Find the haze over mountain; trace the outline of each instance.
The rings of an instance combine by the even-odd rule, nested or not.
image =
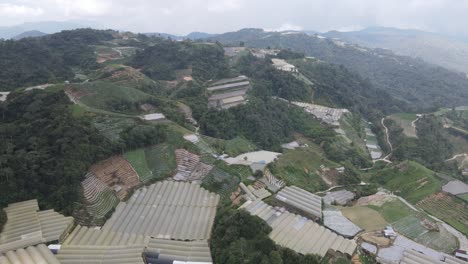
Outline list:
[[[32,22],[28,22],[17,25],[11,26],[0,26],[0,38],[6,39],[13,38],[23,33],[30,31],[39,31],[46,34],[50,34],[59,32],[63,30],[70,30],[80,28],[84,28],[88,27],[99,28],[97,24],[91,22],[81,21],[50,21]]]
[[[417,58],[421,58],[428,62],[453,70],[464,72],[468,74],[468,42],[462,40],[433,33],[416,30],[405,30],[393,28],[376,27],[357,31],[344,32],[330,31],[321,35],[333,38],[337,38],[347,42],[353,43],[368,47],[389,49],[400,55],[410,56]]]

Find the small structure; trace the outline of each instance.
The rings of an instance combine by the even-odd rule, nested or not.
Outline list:
[[[366,252],[374,255],[377,254],[377,246],[374,245],[367,242],[362,242],[364,243],[360,243],[362,244],[360,245],[362,249]]]
[[[394,231],[393,227],[389,226],[387,226],[383,231],[383,235],[387,238],[392,238],[397,237],[397,233]]]
[[[297,141],[292,141],[292,142],[284,144],[281,145],[282,148],[293,150],[301,146],[300,145]]]
[[[323,198],[324,203],[330,205],[332,204],[345,205],[347,204],[355,198],[355,194],[352,192],[345,190],[339,190],[341,191],[327,192],[327,194]]]
[[[300,212],[307,217],[313,220],[318,220],[322,218],[322,203],[321,197],[304,190],[298,187],[294,186],[287,186],[280,191],[276,194],[275,199],[286,206],[287,208],[291,208]]]
[[[184,135],[183,138],[188,141],[192,143],[194,143],[194,144],[199,142],[199,139],[197,135],[193,134],[186,134],[188,135]]]
[[[348,113],[350,111],[346,109],[332,108],[320,105],[301,102],[293,102],[291,103],[302,108],[307,112],[315,116],[320,119],[324,122],[333,126],[338,127],[340,126],[339,121],[343,115],[343,114]]]
[[[148,121],[162,121],[166,119],[165,115],[161,113],[151,113],[153,114],[148,114],[141,117],[143,120]]]
[[[0,102],[2,102],[6,101],[7,98],[10,93],[11,92],[0,92]]]
[[[453,195],[457,195],[461,194],[468,193],[468,185],[463,182],[459,180],[454,180],[449,182],[445,185],[442,188],[443,191],[449,193]]]
[[[225,109],[245,103],[247,90],[250,89],[250,83],[249,79],[245,76],[242,75],[234,78],[224,79],[212,83],[206,90],[212,95],[208,99],[208,106],[212,108]]]
[[[454,256],[465,261],[468,261],[468,253],[466,251],[462,250],[456,250],[454,255],[456,255]]]
[[[282,59],[274,58],[272,59],[273,65],[274,67],[279,70],[289,72],[297,72],[297,70],[295,66],[291,64]]]

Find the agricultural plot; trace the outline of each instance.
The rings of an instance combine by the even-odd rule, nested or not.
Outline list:
[[[457,248],[457,239],[441,225],[437,225],[430,217],[422,213],[414,211],[398,199],[394,198],[379,205],[370,205],[371,208],[379,212],[384,219],[390,224],[392,225],[397,232],[423,245],[439,251],[450,253]]]
[[[401,196],[412,203],[416,203],[422,200],[426,197],[436,192],[441,188],[442,184],[439,179],[435,177],[435,173],[416,162],[408,161],[392,167],[386,168],[372,177],[372,180],[383,185],[390,190]]]
[[[328,167],[339,167],[339,165],[323,158],[323,156],[309,148],[300,148],[293,150],[288,150],[282,155],[281,155],[277,161],[273,163],[272,173],[279,178],[284,181],[289,185],[294,185],[311,192],[315,192],[321,190],[326,189],[326,184],[319,175],[315,172],[322,164]]]
[[[145,182],[152,178],[152,172],[149,168],[146,158],[145,149],[138,149],[136,150],[127,152],[124,154],[124,158],[129,162],[131,163],[133,167],[139,175],[140,181]]]
[[[439,193],[432,195],[421,201],[417,205],[421,208],[438,218],[446,222],[464,234],[468,236],[468,206],[462,201],[457,200],[449,195],[444,193]]]
[[[127,118],[120,118],[116,117],[106,116],[97,115],[93,120],[93,124],[99,131],[103,135],[110,140],[113,141],[120,139],[120,134],[123,130],[127,128],[135,125],[135,119]]]
[[[166,144],[160,144],[151,147],[138,149],[133,151],[126,152],[124,155],[125,159],[132,164],[139,176],[141,182],[145,183],[149,182],[153,180],[161,180],[170,176],[175,172],[176,165],[176,161],[174,151],[175,150],[173,146]]]
[[[341,209],[342,214],[358,226],[366,231],[373,231],[380,230],[384,228],[388,225],[388,222],[381,216],[379,212],[371,208],[362,206],[354,206],[352,207],[345,207]]]
[[[394,114],[389,116],[389,118],[395,121],[397,125],[399,125],[402,129],[403,127],[403,134],[408,137],[411,137],[416,138],[417,136],[416,132],[416,128],[417,127],[413,126],[413,121],[417,119],[417,118],[416,114],[408,113],[400,113],[398,114]]]
[[[339,121],[341,130],[335,130],[338,134],[342,135],[349,143],[352,142],[362,151],[367,152],[366,143],[364,140],[366,136],[365,133],[364,129],[366,126],[365,122],[361,120],[360,124],[359,129],[353,127],[353,121],[354,115],[351,113],[347,113],[343,115],[343,116]]]

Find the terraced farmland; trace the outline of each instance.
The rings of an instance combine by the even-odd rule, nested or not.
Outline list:
[[[459,201],[445,193],[438,193],[433,195],[432,195],[421,201],[417,205],[426,211],[438,218],[446,222],[458,230],[468,236],[468,206],[463,201]]]

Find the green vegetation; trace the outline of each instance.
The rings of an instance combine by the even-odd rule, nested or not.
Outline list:
[[[93,48],[89,46],[103,41],[112,39],[111,31],[101,31],[89,29],[79,29],[71,31],[63,31],[59,33],[37,38],[27,38],[16,41],[12,40],[0,40],[0,90],[11,90],[22,87],[74,79],[74,75],[72,67],[79,67],[85,70],[90,70],[98,68]]]
[[[136,171],[140,179],[140,181],[145,182],[149,179],[150,179],[152,175],[152,171],[149,169],[146,158],[145,151],[144,149],[139,149],[127,152],[124,154],[124,158],[128,161],[129,161]]]
[[[395,198],[395,200],[385,202],[383,205],[379,206],[374,206],[370,205],[369,207],[379,212],[387,222],[392,223],[412,214],[414,212],[409,207],[399,200]]]
[[[289,249],[283,248],[275,244],[267,235],[272,231],[270,227],[258,217],[252,216],[247,211],[227,208],[220,208],[216,217],[211,242],[211,249],[214,262],[228,264],[250,263],[267,264],[295,264],[299,263],[306,264],[320,263],[320,257],[312,255],[300,255]]]
[[[438,218],[446,222],[464,234],[468,236],[468,208],[467,204],[463,201],[457,199],[447,194],[439,193],[434,195],[430,196],[423,200],[418,203],[417,205],[426,211]]]
[[[367,231],[373,231],[380,230],[384,228],[389,224],[385,220],[380,214],[380,213],[373,209],[368,207],[362,206],[355,206],[351,207],[345,207],[340,210],[344,216],[363,229]]]
[[[94,162],[110,156],[114,149],[112,144],[102,136],[97,131],[86,118],[77,118],[73,116],[67,96],[62,92],[50,92],[36,90],[29,92],[15,93],[11,94],[7,103],[0,105],[0,111],[3,118],[0,124],[0,174],[0,208],[10,203],[30,199],[38,199],[41,208],[51,208],[70,215],[74,202],[79,200],[80,182],[84,174]]]
[[[275,176],[283,180],[290,185],[295,185],[311,192],[315,192],[321,190],[326,189],[326,185],[319,175],[318,176],[315,172],[322,164],[328,167],[338,167],[338,164],[325,159],[322,155],[309,148],[301,148],[293,150],[287,150],[284,154],[279,157],[277,161],[270,165],[271,171]]]
[[[0,232],[2,232],[3,228],[7,221],[7,217],[6,212],[2,209],[4,208],[0,208]]]
[[[192,67],[193,76],[198,80],[205,81],[222,77],[226,75],[228,68],[227,62],[224,57],[224,49],[219,45],[211,45],[198,43],[194,43],[187,41],[179,42],[162,39],[157,39],[152,46],[148,47],[142,51],[137,50],[135,55],[128,65],[137,68],[141,68],[143,73],[155,80],[172,80],[176,78],[176,70],[186,69]]]
[[[406,113],[397,113],[399,114],[394,114],[388,117],[395,121],[397,125],[404,129],[403,130],[404,135],[408,137],[417,137],[416,132],[416,128],[412,126],[412,122],[417,119],[416,114]]]
[[[375,182],[382,185],[411,202],[414,203],[421,201],[426,197],[437,192],[441,188],[442,184],[435,175],[435,173],[414,161],[407,161],[394,166],[388,167],[376,172],[374,176],[372,176],[371,181]]]

